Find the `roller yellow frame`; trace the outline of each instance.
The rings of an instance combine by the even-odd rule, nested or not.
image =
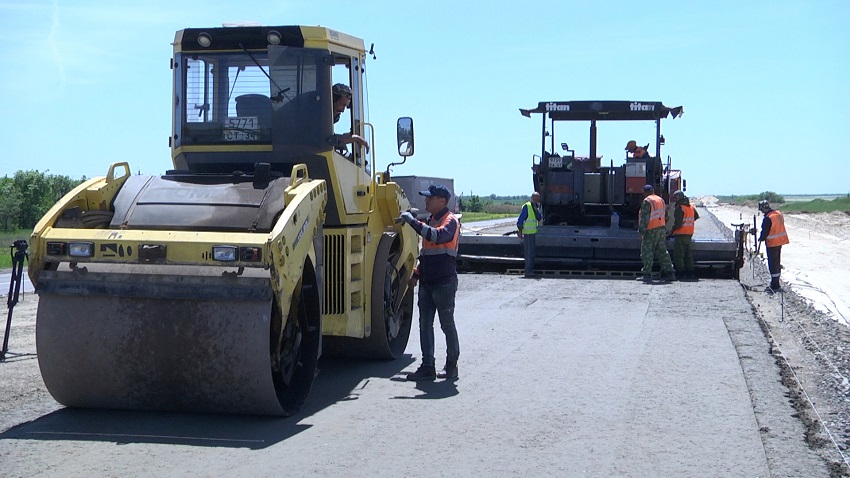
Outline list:
[[[321,353],[392,359],[403,354],[412,324],[413,292],[408,286],[418,252],[418,236],[393,221],[410,203],[388,172],[375,172],[374,129],[367,120],[364,66],[367,55],[362,40],[327,28],[291,26],[185,29],[176,33],[171,68],[173,80],[171,151],[174,168],[159,176],[132,175],[128,162],[113,163],[105,176],[88,180],[62,198],[38,223],[31,237],[29,274],[40,296],[36,335],[40,369],[49,392],[63,405],[77,407],[166,410],[285,415],[298,411],[307,398]],[[395,126],[402,156],[413,152],[412,122],[408,117]]]

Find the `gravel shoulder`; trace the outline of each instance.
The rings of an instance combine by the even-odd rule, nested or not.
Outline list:
[[[782,249],[782,278],[784,293],[772,294],[765,291],[770,279],[763,247],[756,256],[750,240],[747,262],[741,272],[741,283],[759,321],[777,364],[782,370],[782,378],[800,419],[807,426],[806,441],[828,462],[833,476],[850,476],[850,353],[850,331],[848,327],[850,296],[850,216],[839,212],[814,214],[784,214],[791,243]],[[744,221],[751,224],[754,208],[718,203],[713,197],[699,199],[715,217],[727,224]],[[760,228],[761,216],[755,221]]]

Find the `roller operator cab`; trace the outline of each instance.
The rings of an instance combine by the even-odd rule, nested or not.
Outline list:
[[[286,415],[296,412],[307,398],[321,353],[393,359],[404,352],[411,327],[413,290],[407,286],[418,254],[418,236],[393,221],[410,203],[388,172],[375,173],[375,157],[366,144],[374,145],[374,130],[367,120],[363,40],[327,28],[293,26],[184,29],[176,33],[171,68],[173,80],[172,170],[161,176],[132,175],[129,163],[113,163],[106,176],[84,182],[50,209],[32,232],[29,274],[40,295],[36,335],[40,369],[47,388],[60,404],[79,407]],[[397,126],[400,155],[413,155],[412,119],[402,118]]]

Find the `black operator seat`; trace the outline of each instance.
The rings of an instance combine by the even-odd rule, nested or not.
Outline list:
[[[268,96],[260,94],[246,94],[236,97],[236,108],[237,116],[242,117],[257,117],[258,121],[258,126],[263,129],[269,130],[271,128],[272,106],[271,100]]]

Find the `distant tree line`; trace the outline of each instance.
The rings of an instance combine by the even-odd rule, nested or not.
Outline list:
[[[463,196],[458,196],[458,206],[461,212],[484,212],[494,214],[518,214],[523,204],[530,200],[530,196],[526,195],[502,196],[491,194],[485,199],[477,195]]]
[[[744,203],[761,201],[766,199],[772,204],[785,204],[785,198],[781,195],[772,191],[766,191],[758,194],[742,195],[718,195],[717,198],[722,201],[732,203]]]
[[[65,176],[49,174],[38,171],[17,171],[13,177],[6,176],[0,179],[0,230],[9,231],[21,228],[28,229],[33,228],[45,213],[67,193],[87,179],[84,177],[78,180]]]

